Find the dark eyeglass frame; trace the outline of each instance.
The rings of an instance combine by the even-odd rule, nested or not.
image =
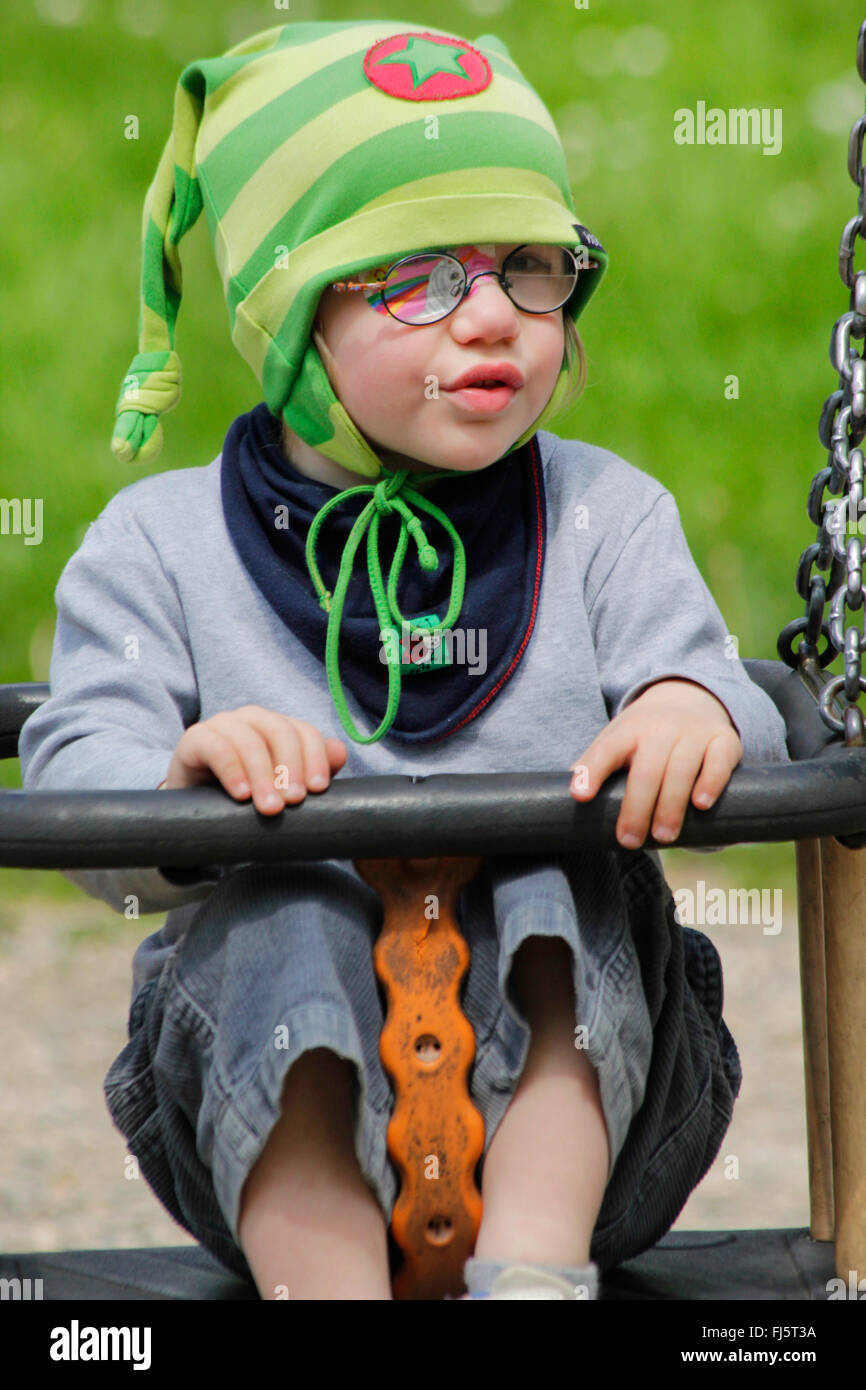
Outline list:
[[[599,262],[593,261],[579,264],[571,248],[564,246],[559,247],[568,253],[573,263],[574,283],[566,296],[556,305],[544,310],[525,309],[511,297],[507,276],[508,265],[512,257],[527,247],[541,243],[525,243],[514,248],[504,259],[501,270],[484,270],[468,278],[463,262],[447,251],[437,250],[413,253],[402,258],[388,267],[385,280],[360,282],[346,281],[331,282],[331,286],[337,293],[385,288],[393,271],[406,262],[434,257],[451,260],[459,267],[464,279],[462,292],[447,310],[437,318],[414,324],[400,318],[391,311],[383,295],[382,302],[387,312],[397,321],[409,326],[427,326],[441,321],[452,313],[463,302],[476,280],[485,276],[494,276],[509,299],[521,312],[539,315],[555,312],[571,299],[580,283],[581,271],[597,269]]]

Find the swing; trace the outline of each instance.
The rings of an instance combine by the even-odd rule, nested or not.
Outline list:
[[[213,786],[174,792],[0,792],[0,866],[53,868],[137,867],[350,858],[382,899],[385,917],[373,960],[388,1002],[379,1051],[396,1093],[387,1146],[401,1182],[390,1229],[400,1260],[392,1285],[397,1298],[429,1299],[462,1293],[462,1266],[473,1249],[482,1214],[475,1173],[483,1148],[483,1123],[467,1092],[475,1041],[458,999],[469,956],[454,915],[457,896],[488,854],[538,854],[613,844],[627,773],[611,776],[590,804],[575,804],[564,772],[336,778],[326,791],[266,821]],[[604,1298],[729,1298],[734,1284],[739,1297],[825,1298],[832,1270],[847,1287],[852,1271],[866,1271],[866,951],[866,870],[857,850],[866,845],[866,737],[858,699],[863,688],[861,633],[844,615],[863,607],[861,522],[866,424],[866,362],[850,341],[866,337],[866,272],[852,272],[856,237],[866,237],[863,152],[866,115],[850,131],[849,171],[858,188],[858,213],[843,229],[838,266],[852,306],[835,324],[830,353],[840,384],[823,405],[818,433],[829,459],[811,483],[807,512],[818,533],[798,562],[796,588],[806,610],[778,635],[778,661],[745,659],[748,676],[770,696],[785,720],[790,764],[739,766],[710,811],[687,809],[677,845],[689,847],[796,841],[810,1205],[809,1231],[671,1232],[651,1250],[603,1276]],[[92,1251],[0,1257],[0,1277],[23,1279],[49,1270],[61,1297],[234,1299],[258,1296],[198,1248],[172,1250]],[[23,723],[51,694],[45,682],[0,686],[0,758],[15,758]],[[858,33],[857,69],[866,83],[866,21]],[[825,667],[844,653],[844,674],[831,679]]]

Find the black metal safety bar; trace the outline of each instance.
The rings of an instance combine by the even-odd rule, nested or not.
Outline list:
[[[45,868],[172,867],[373,856],[420,857],[460,854],[533,854],[565,851],[581,846],[616,846],[615,828],[629,775],[626,768],[608,778],[591,802],[576,803],[569,790],[570,774],[566,771],[335,777],[326,792],[311,795],[271,817],[259,813],[251,802],[238,803],[218,785],[175,791],[0,791],[0,866]],[[744,842],[786,842],[833,835],[850,849],[866,845],[866,747],[846,747],[819,718],[815,698],[799,675],[778,661],[746,660],[747,674],[770,694],[785,719],[791,763],[739,765],[716,804],[705,812],[687,808],[677,847],[708,848]],[[50,694],[48,685],[33,683],[0,687],[0,752],[15,757],[19,731],[28,717]]]

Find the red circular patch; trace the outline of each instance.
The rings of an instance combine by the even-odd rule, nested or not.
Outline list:
[[[373,86],[390,96],[417,101],[444,100],[477,94],[485,89],[492,80],[492,72],[486,57],[466,41],[433,34],[425,31],[399,34],[373,44],[364,57],[364,73]]]

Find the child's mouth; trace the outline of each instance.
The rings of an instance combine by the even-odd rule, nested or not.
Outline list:
[[[479,413],[494,413],[506,407],[517,393],[515,389],[501,382],[492,382],[488,383],[476,382],[468,386],[446,392],[467,409]]]

